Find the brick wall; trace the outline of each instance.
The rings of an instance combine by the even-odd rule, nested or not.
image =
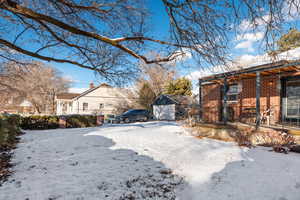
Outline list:
[[[247,111],[251,110],[255,112],[256,102],[256,86],[255,77],[253,78],[243,79],[238,82],[241,86],[241,91],[237,102],[228,102],[229,109],[233,111],[233,115],[232,118],[236,121],[254,122],[255,118],[255,113]],[[271,123],[279,122],[280,118],[280,92],[278,86],[280,80],[278,76],[261,76],[261,96],[260,100],[261,106],[261,112],[271,108],[273,114],[271,118]],[[211,84],[202,86],[203,94],[203,120],[210,122],[217,122],[221,120],[221,84]]]
[[[203,90],[201,91],[203,91],[202,95],[203,99],[202,105],[203,111],[202,115],[204,120],[210,122],[217,122],[221,120],[220,118],[221,100],[221,89],[220,85],[216,84],[211,84],[207,85],[204,85],[202,86]]]

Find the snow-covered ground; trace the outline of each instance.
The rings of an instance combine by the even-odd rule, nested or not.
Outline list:
[[[233,143],[229,143],[207,139],[200,140],[188,135],[184,129],[174,122],[148,122],[131,124],[109,125],[98,128],[72,129],[61,129],[41,131],[29,131],[22,137],[22,141],[16,150],[13,162],[16,164],[14,168],[15,174],[0,189],[0,199],[7,200],[28,199],[32,200],[55,199],[107,199],[111,200],[128,199],[174,199],[175,195],[181,200],[194,200],[198,199],[215,200],[224,200],[228,199],[239,200],[300,200],[300,155],[292,153],[287,155],[269,152],[267,148],[256,148],[252,149],[240,148]],[[169,174],[169,169],[173,170],[173,174]]]

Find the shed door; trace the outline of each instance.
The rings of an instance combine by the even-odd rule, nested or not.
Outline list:
[[[153,112],[155,119],[160,120],[175,120],[175,104],[171,104],[173,105],[153,105]]]

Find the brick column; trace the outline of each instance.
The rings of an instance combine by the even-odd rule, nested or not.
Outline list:
[[[96,121],[97,119],[96,124],[98,126],[102,126],[104,123],[104,115],[97,115],[97,118]]]
[[[227,103],[227,92],[228,88],[227,79],[225,76],[224,80],[223,89],[223,123],[226,124],[228,120]]]
[[[203,80],[199,79],[199,116],[200,118],[198,119],[202,120],[203,107],[202,106],[202,81]]]
[[[59,119],[59,128],[66,128],[66,118],[64,116],[60,116]]]

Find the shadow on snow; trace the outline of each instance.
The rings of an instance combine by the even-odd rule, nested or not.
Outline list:
[[[132,150],[124,149],[113,150],[109,148],[116,144],[110,139],[100,136],[83,136],[99,128],[87,128],[85,129],[64,129],[40,131],[30,131],[23,137],[21,142],[15,151],[15,155],[13,161],[15,165],[14,169],[15,173],[0,189],[0,199],[105,199],[113,200],[120,199],[175,199],[175,190],[179,189],[185,183],[181,178],[170,173],[170,170],[162,163],[154,160],[150,157],[138,154]]]

